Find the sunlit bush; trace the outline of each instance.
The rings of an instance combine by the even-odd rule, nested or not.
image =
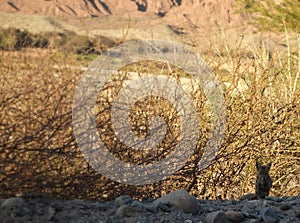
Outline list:
[[[262,47],[244,49],[238,43],[235,49],[223,43],[216,44],[202,56],[221,84],[226,100],[227,118],[226,133],[221,149],[209,167],[199,172],[198,165],[211,128],[207,100],[201,91],[191,92],[189,94],[197,106],[201,125],[199,129],[201,136],[194,154],[188,161],[186,165],[166,180],[145,186],[128,186],[113,182],[92,169],[83,157],[74,139],[72,123],[72,109],[74,89],[83,71],[83,62],[70,56],[61,57],[49,51],[38,51],[38,56],[31,52],[0,52],[0,104],[1,108],[0,133],[0,197],[6,197],[20,193],[33,192],[45,192],[53,195],[70,199],[75,197],[84,198],[110,199],[121,194],[128,194],[134,197],[158,196],[175,189],[186,189],[200,198],[216,198],[220,196],[224,198],[237,197],[245,193],[254,192],[255,172],[255,160],[272,161],[271,175],[274,183],[270,194],[279,196],[299,194],[300,113],[299,70],[299,56],[285,51],[284,56],[276,51],[272,52],[272,56]],[[141,136],[147,133],[148,118],[157,114],[163,116],[167,121],[171,133],[154,153],[135,153],[118,142],[111,126],[110,119],[111,99],[116,96],[126,76],[121,75],[114,78],[106,85],[111,94],[107,99],[105,90],[99,92],[98,108],[96,118],[100,134],[115,155],[121,159],[141,164],[156,161],[166,156],[176,143],[177,126],[178,118],[174,109],[167,101],[149,97],[147,103],[143,102],[137,103],[131,113],[132,131]],[[157,64],[150,61],[123,68],[124,75],[130,69],[140,69],[144,72],[160,73],[180,79],[183,72],[172,66],[170,71],[164,64]],[[186,73],[184,78],[191,78]]]

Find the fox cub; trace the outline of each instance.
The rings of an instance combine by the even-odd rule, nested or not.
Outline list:
[[[264,166],[262,166],[257,160],[256,163],[256,168],[257,172],[256,187],[255,192],[258,197],[260,198],[264,198],[269,195],[269,192],[272,185],[272,181],[269,175],[269,173],[271,166],[271,162]]]

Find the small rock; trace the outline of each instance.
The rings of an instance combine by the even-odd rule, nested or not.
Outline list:
[[[184,223],[193,223],[193,221],[191,220],[185,220]]]
[[[239,199],[240,201],[247,200],[253,200],[257,199],[257,195],[253,193],[249,193],[249,194],[242,195]]]
[[[34,215],[34,211],[31,206],[23,205],[21,206],[20,206],[16,209],[14,214],[12,215],[15,215],[17,217],[21,217],[28,216],[26,217],[30,216],[30,217]]]
[[[139,205],[125,204],[127,205],[123,205],[118,208],[116,212],[117,216],[122,217],[131,217],[137,215],[138,213],[145,212],[146,210],[146,209],[143,205]]]
[[[113,204],[110,202],[100,202],[96,201],[95,205],[102,211],[103,211],[113,208]]]
[[[242,210],[244,211],[241,211],[243,215],[247,217],[248,218],[252,219],[256,219],[257,217],[258,214],[259,216],[259,212],[255,210],[249,210],[251,211],[247,210],[249,211]]]
[[[295,213],[296,217],[299,218],[300,218],[300,211],[298,210],[296,210]]]
[[[166,212],[170,213],[171,211],[171,207],[164,203],[160,202],[157,206],[157,208],[158,208]]]
[[[214,206],[209,206],[205,208],[207,209],[206,210],[209,212],[215,212],[219,210],[220,209]],[[205,209],[204,207],[203,209]]]
[[[144,205],[147,211],[148,210],[150,212],[155,214],[159,212],[159,210],[157,209],[158,208],[153,205],[149,204],[146,204]]]
[[[84,201],[80,199],[76,198],[72,200],[67,202],[68,203],[70,203],[73,207],[83,205],[84,203]]]
[[[13,197],[11,198],[5,199],[1,205],[1,208],[6,209],[13,209],[18,207],[24,204],[25,202],[23,198]]]
[[[247,202],[246,200],[247,204],[255,206],[259,206],[263,205],[263,201],[261,200],[247,200]]]
[[[269,207],[265,207],[261,210],[260,217],[263,219],[264,223],[275,223],[279,221],[279,217],[273,209]]]
[[[231,199],[227,201],[224,201],[231,205],[237,205],[240,203],[238,201]]]
[[[54,211],[61,211],[63,208],[63,206],[60,202],[56,201],[54,202],[52,202],[49,206],[53,208],[54,209],[56,210]]]
[[[143,219],[138,221],[136,222],[138,223],[150,223],[147,219]]]
[[[122,195],[124,196],[119,196],[119,197],[115,199],[114,203],[116,207],[120,207],[120,206],[132,203],[132,201],[133,201],[131,197],[127,195]]]
[[[91,215],[91,211],[87,208],[85,209],[83,209],[79,210],[79,215],[81,216],[85,216],[83,217],[87,216],[90,216]]]
[[[284,197],[286,201],[291,201],[296,199],[298,197],[294,196],[287,196],[285,197]]]
[[[215,212],[209,213],[206,217],[206,223],[225,223],[229,222],[227,220],[226,214],[222,211],[217,211]]]
[[[300,199],[297,199],[289,202],[291,203],[289,204],[294,205],[299,205],[300,207]]]
[[[282,210],[288,210],[292,207],[291,206],[289,203],[285,202],[282,202],[284,203],[280,204],[279,208]]]
[[[25,201],[23,198],[17,197],[13,197],[4,200],[1,205],[1,209],[5,211],[8,211],[10,216],[14,218],[15,217],[21,217],[28,216],[30,217],[34,215],[34,211],[33,207],[26,202]],[[3,220],[0,216],[0,221]]]
[[[54,216],[55,216],[56,212],[55,208],[51,207],[49,207],[48,212],[48,220],[51,220],[49,221],[53,220]]]
[[[155,199],[151,197],[150,198],[144,197],[143,199],[142,197],[142,202],[145,203],[151,203],[155,201]]]
[[[158,205],[160,203],[169,203],[173,205],[177,208],[182,210],[187,213],[196,214],[198,213],[199,209],[199,205],[197,200],[194,196],[190,195],[187,191],[183,190],[178,190],[173,192],[172,192],[160,198],[153,202],[154,205]]]
[[[240,222],[244,220],[245,216],[244,217],[243,213],[236,211],[233,210],[229,210],[225,212],[227,219],[233,222]]]
[[[133,207],[140,208],[144,208],[145,206],[142,202],[135,200],[131,203],[132,208]]]
[[[125,205],[121,206],[117,209],[116,214],[117,216],[122,218],[126,216],[126,217],[130,217],[131,216],[131,212],[134,212],[134,209],[130,207],[126,206],[128,205]]]
[[[265,198],[266,200],[270,200],[276,202],[281,202],[285,199],[279,197],[271,196],[266,196]]]
[[[285,210],[283,214],[285,216],[293,217],[297,217],[296,211],[295,210],[291,208],[292,209]]]

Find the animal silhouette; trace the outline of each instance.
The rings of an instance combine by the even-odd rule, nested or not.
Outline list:
[[[271,166],[271,162],[264,166],[262,165],[257,161],[256,160],[256,165],[257,175],[255,192],[258,197],[260,198],[264,198],[269,195],[270,189],[272,185],[272,181],[269,175],[269,173]]]

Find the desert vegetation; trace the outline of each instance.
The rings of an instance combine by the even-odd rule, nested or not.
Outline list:
[[[66,199],[77,198],[108,200],[124,193],[136,198],[147,197],[157,197],[175,189],[186,189],[199,198],[214,199],[221,197],[224,199],[235,198],[245,193],[254,192],[256,175],[255,164],[256,159],[265,162],[272,161],[271,175],[273,184],[270,194],[278,196],[299,195],[300,173],[300,90],[300,38],[292,31],[285,30],[285,47],[274,47],[270,50],[262,38],[247,44],[242,34],[237,40],[234,46],[228,44],[222,32],[217,42],[212,42],[209,50],[203,51],[196,46],[193,50],[198,52],[221,84],[226,102],[227,119],[225,136],[220,150],[210,166],[203,170],[199,170],[197,165],[203,153],[203,149],[210,135],[211,121],[209,105],[203,92],[195,85],[188,93],[194,102],[198,113],[200,137],[194,153],[183,167],[170,177],[154,184],[141,186],[124,185],[113,181],[95,171],[83,157],[74,137],[72,122],[72,111],[74,91],[80,77],[90,62],[91,57],[81,57],[76,54],[101,53],[101,50],[94,50],[93,42],[86,37],[74,37],[70,40],[67,34],[36,36],[24,31],[9,29],[1,32],[0,73],[0,104],[1,108],[0,135],[0,197],[8,197],[19,193],[34,192],[43,192]],[[129,72],[152,73],[169,76],[180,84],[180,78],[193,78],[178,67],[151,61],[143,61],[122,68],[119,74],[114,74],[99,93],[95,115],[99,135],[112,154],[119,159],[141,165],[161,160],[169,154],[177,143],[180,119],[178,113],[170,103],[162,98],[148,97],[146,101],[137,101],[130,115],[133,133],[141,137],[147,135],[149,119],[156,115],[162,116],[167,125],[167,133],[165,139],[153,150],[137,151],[128,148],[118,140],[113,130],[111,120],[111,103],[120,90]]]
[[[113,40],[106,37],[100,36],[89,37],[87,36],[81,36],[71,31],[58,32],[52,31],[47,32],[39,34],[33,34],[28,31],[9,27],[11,28],[4,28],[0,30],[0,49],[3,50],[18,51],[22,49],[30,48],[43,49],[52,49],[62,53],[72,54],[89,55],[98,55],[102,52],[115,44]]]
[[[262,28],[263,30],[282,31],[286,29],[293,30],[299,33],[299,28],[300,16],[300,6],[299,1],[295,0],[274,1],[270,0],[265,1],[249,0],[237,0],[243,6],[242,10],[250,13],[254,15],[255,19],[253,20],[253,24],[255,24]]]

